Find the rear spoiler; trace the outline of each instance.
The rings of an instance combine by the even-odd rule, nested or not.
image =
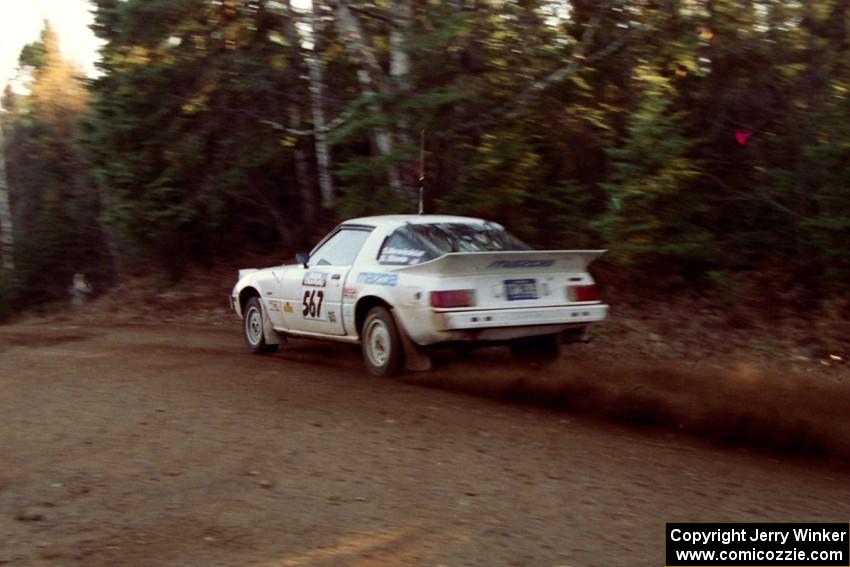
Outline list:
[[[531,272],[538,273],[550,271],[571,272],[585,272],[591,263],[607,251],[605,250],[559,250],[552,251],[473,252],[451,253],[420,264],[399,267],[395,271],[414,274],[431,274],[441,276],[496,273],[514,273]]]

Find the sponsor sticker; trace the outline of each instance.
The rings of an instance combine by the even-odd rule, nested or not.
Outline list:
[[[426,251],[406,248],[385,247],[381,252],[379,262],[383,264],[396,265],[411,265],[419,263]]]
[[[288,301],[285,301],[283,305],[283,311],[286,313],[290,313],[290,314],[294,312],[292,304]]]
[[[334,311],[328,311],[327,313],[328,321],[332,323],[336,322],[336,315]]]
[[[500,260],[494,261],[487,267],[491,269],[500,268],[537,268],[550,267],[555,264],[555,260],[537,259],[529,259],[527,260]]]
[[[361,272],[358,276],[357,282],[371,285],[375,285],[391,287],[396,287],[398,280],[398,274],[377,273]]]
[[[352,298],[356,297],[358,292],[358,288],[354,287],[348,287],[344,288],[343,293],[344,297],[348,298]]]
[[[323,272],[307,272],[304,276],[302,283],[304,286],[319,287],[325,287],[327,280],[327,273]]]
[[[280,311],[280,305],[279,301],[275,300],[269,300],[268,304],[269,306],[269,310],[272,311]]]

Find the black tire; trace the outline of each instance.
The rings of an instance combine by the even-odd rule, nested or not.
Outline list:
[[[387,308],[380,306],[376,306],[369,311],[364,322],[361,333],[361,348],[364,362],[370,374],[380,377],[389,376],[395,373],[400,368],[403,358],[403,347],[395,321],[393,316]]]
[[[464,358],[470,356],[476,349],[478,345],[471,342],[464,342],[453,345],[452,349],[457,357]]]
[[[250,351],[255,354],[262,354],[274,352],[278,349],[278,345],[271,345],[266,343],[263,330],[264,324],[262,306],[258,297],[251,297],[247,302],[243,310],[243,336]]]
[[[514,340],[510,344],[511,353],[516,359],[524,361],[550,361],[558,358],[560,351],[560,343],[558,334],[542,335],[543,336],[528,337]]]

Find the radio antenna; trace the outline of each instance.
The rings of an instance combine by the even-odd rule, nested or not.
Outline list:
[[[423,128],[420,132],[420,161],[419,182],[418,205],[418,214],[420,215],[424,214],[424,201],[425,179],[425,131]]]

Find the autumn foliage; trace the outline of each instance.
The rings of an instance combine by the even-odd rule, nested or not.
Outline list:
[[[89,272],[100,289],[122,271],[162,269],[178,277],[187,264],[250,251],[279,251],[281,261],[311,242],[339,218],[364,214],[414,211],[423,153],[427,211],[479,215],[502,223],[535,246],[560,248],[609,247],[608,262],[659,281],[725,294],[743,273],[764,272],[789,283],[788,298],[806,305],[844,293],[850,280],[850,171],[850,48],[847,0],[761,1],[730,0],[434,2],[321,0],[298,10],[283,0],[95,0],[95,32],[103,41],[99,76],[86,82],[61,58],[51,29],[21,53],[21,70],[31,76],[28,94],[6,93],[5,150],[15,230],[16,274],[3,275],[25,302],[61,298],[73,271]]]

